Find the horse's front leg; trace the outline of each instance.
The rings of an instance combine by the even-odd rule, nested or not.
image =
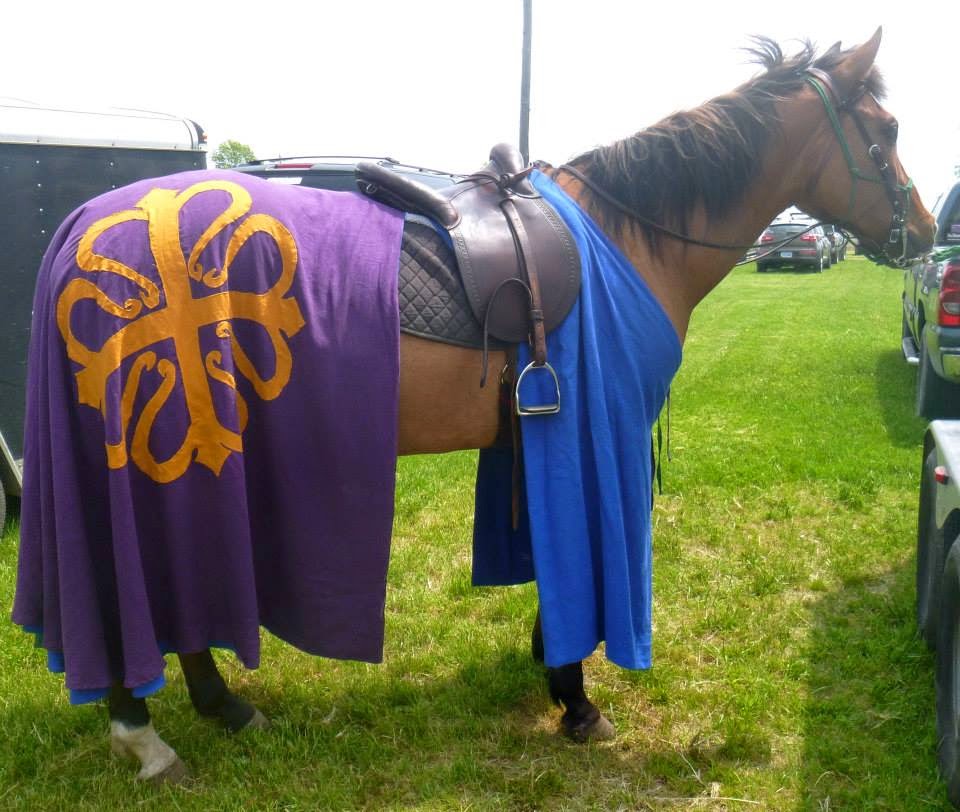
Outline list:
[[[152,726],[145,699],[134,697],[129,689],[118,685],[111,689],[108,699],[108,708],[110,719],[111,749],[117,755],[134,758],[142,765],[137,777],[141,780],[147,780],[158,783],[178,783],[188,776],[186,767],[174,750],[161,739]]]
[[[564,709],[562,723],[565,734],[577,742],[585,742],[589,740],[606,740],[614,737],[615,731],[613,726],[588,699],[584,690],[582,662],[579,661],[558,667],[547,667],[547,676],[550,695],[555,703]],[[538,611],[533,629],[531,642],[532,656],[537,662],[544,663],[544,650],[541,617]]]
[[[197,653],[178,654],[192,703],[197,712],[202,716],[214,718],[221,722],[232,732],[238,732],[247,727],[257,729],[266,727],[269,723],[265,716],[253,705],[239,698],[228,689],[209,650],[205,650]]]

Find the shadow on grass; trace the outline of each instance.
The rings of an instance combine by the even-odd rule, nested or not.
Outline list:
[[[819,274],[820,272],[817,267],[807,264],[802,264],[793,266],[784,265],[772,266],[762,271],[758,270],[756,273],[762,275],[794,275]]]
[[[2,539],[9,533],[13,534],[15,529],[19,527],[20,510],[21,502],[19,497],[6,495],[6,513],[5,520],[2,527],[0,527],[0,539]]]
[[[890,570],[878,577],[848,580],[840,589],[826,594],[812,607],[812,629],[807,660],[807,688],[803,719],[804,745],[800,810],[853,809],[888,810],[949,809],[936,770],[933,659],[916,632],[914,617],[914,577],[912,560],[908,566]]]
[[[900,447],[918,447],[922,439],[925,423],[924,419],[915,416],[914,411],[916,369],[907,364],[899,350],[891,349],[878,355],[875,369],[876,390],[879,410],[889,437],[894,444]]]
[[[101,708],[72,709],[35,698],[0,708],[2,784],[21,808],[66,808],[96,800],[105,809],[134,803],[151,808],[241,808],[255,798],[255,808],[379,809],[400,807],[537,809],[548,808],[648,808],[677,799],[693,800],[705,790],[690,771],[736,768],[745,755],[727,742],[712,747],[693,742],[683,751],[672,745],[638,751],[621,741],[578,746],[558,734],[559,714],[548,698],[541,668],[520,649],[491,657],[476,657],[445,678],[434,679],[428,674],[395,674],[390,666],[365,670],[356,685],[342,679],[330,684],[302,678],[303,661],[295,663],[287,673],[248,679],[243,693],[273,719],[271,729],[231,736],[193,714],[178,676],[150,704],[157,730],[189,765],[193,776],[184,788],[153,788],[134,781],[134,765],[108,757],[106,711]]]

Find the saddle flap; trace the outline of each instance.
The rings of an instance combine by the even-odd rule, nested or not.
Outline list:
[[[580,265],[578,252],[568,229],[551,207],[540,197],[514,197],[511,201],[527,235],[525,255],[509,227],[501,207],[498,188],[491,183],[488,188],[478,187],[477,193],[457,199],[462,221],[451,233],[463,283],[473,312],[491,335],[503,341],[519,343],[529,339],[531,302],[527,286],[529,267],[534,266],[539,282],[544,329],[548,332],[558,325],[569,311],[579,294],[580,284]]]

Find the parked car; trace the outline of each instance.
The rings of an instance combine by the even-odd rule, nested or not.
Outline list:
[[[933,209],[937,226],[933,253],[905,270],[902,297],[902,351],[908,362],[918,367],[915,408],[917,414],[931,419],[960,417],[960,182],[956,182],[937,202]]]
[[[773,221],[761,235],[757,263],[757,272],[764,272],[773,267],[786,266],[811,268],[820,273],[832,264],[832,243],[821,225],[814,225],[812,220],[793,218]]]
[[[843,261],[845,258],[847,248],[848,240],[845,234],[838,228],[831,224],[821,224],[825,234],[831,243],[831,263],[834,264]]]

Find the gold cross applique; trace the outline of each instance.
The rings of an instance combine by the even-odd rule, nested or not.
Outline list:
[[[76,253],[77,266],[86,273],[115,273],[139,287],[139,296],[117,303],[94,282],[83,276],[70,280],[57,300],[57,322],[70,358],[82,367],[76,374],[79,402],[100,409],[110,435],[118,416],[109,412],[117,407],[107,397],[107,381],[126,358],[135,357],[122,388],[119,418],[119,442],[105,444],[109,468],[122,468],[128,461],[127,437],[130,421],[135,420],[128,454],[140,469],[157,482],[168,483],[183,475],[194,460],[218,474],[231,452],[242,452],[242,434],[248,422],[248,409],[232,372],[224,368],[221,350],[202,353],[199,330],[213,324],[217,336],[229,344],[233,367],[249,381],[257,395],[267,401],[276,398],[290,381],[293,359],[286,341],[303,327],[304,320],[296,300],[288,294],[296,271],[298,252],[292,233],[277,219],[267,214],[247,215],[253,202],[246,188],[229,181],[215,180],[196,183],[183,191],[154,188],[131,209],[100,218],[83,234]],[[229,278],[231,264],[248,240],[258,232],[271,237],[280,258],[279,279],[264,293],[222,289]],[[95,240],[113,227],[133,221],[146,222],[150,250],[161,282],[159,287],[143,274],[115,259],[95,252]],[[164,461],[156,459],[150,449],[150,437],[155,422],[176,384],[180,375],[190,422],[179,449]],[[181,244],[180,212],[196,196],[213,190],[228,194],[230,202],[205,230],[187,256]],[[95,350],[76,338],[71,321],[74,306],[82,300],[91,300],[104,312],[129,321]],[[259,324],[269,336],[275,356],[274,373],[264,380],[234,334],[231,321],[246,320]],[[238,432],[223,426],[215,411],[210,379],[234,389]],[[198,258],[213,238],[233,223],[238,223],[229,239],[222,267],[204,271]],[[155,369],[162,380],[136,417],[132,414],[144,371]],[[173,357],[159,359],[151,346],[172,340]],[[194,296],[192,281],[216,292]]]

